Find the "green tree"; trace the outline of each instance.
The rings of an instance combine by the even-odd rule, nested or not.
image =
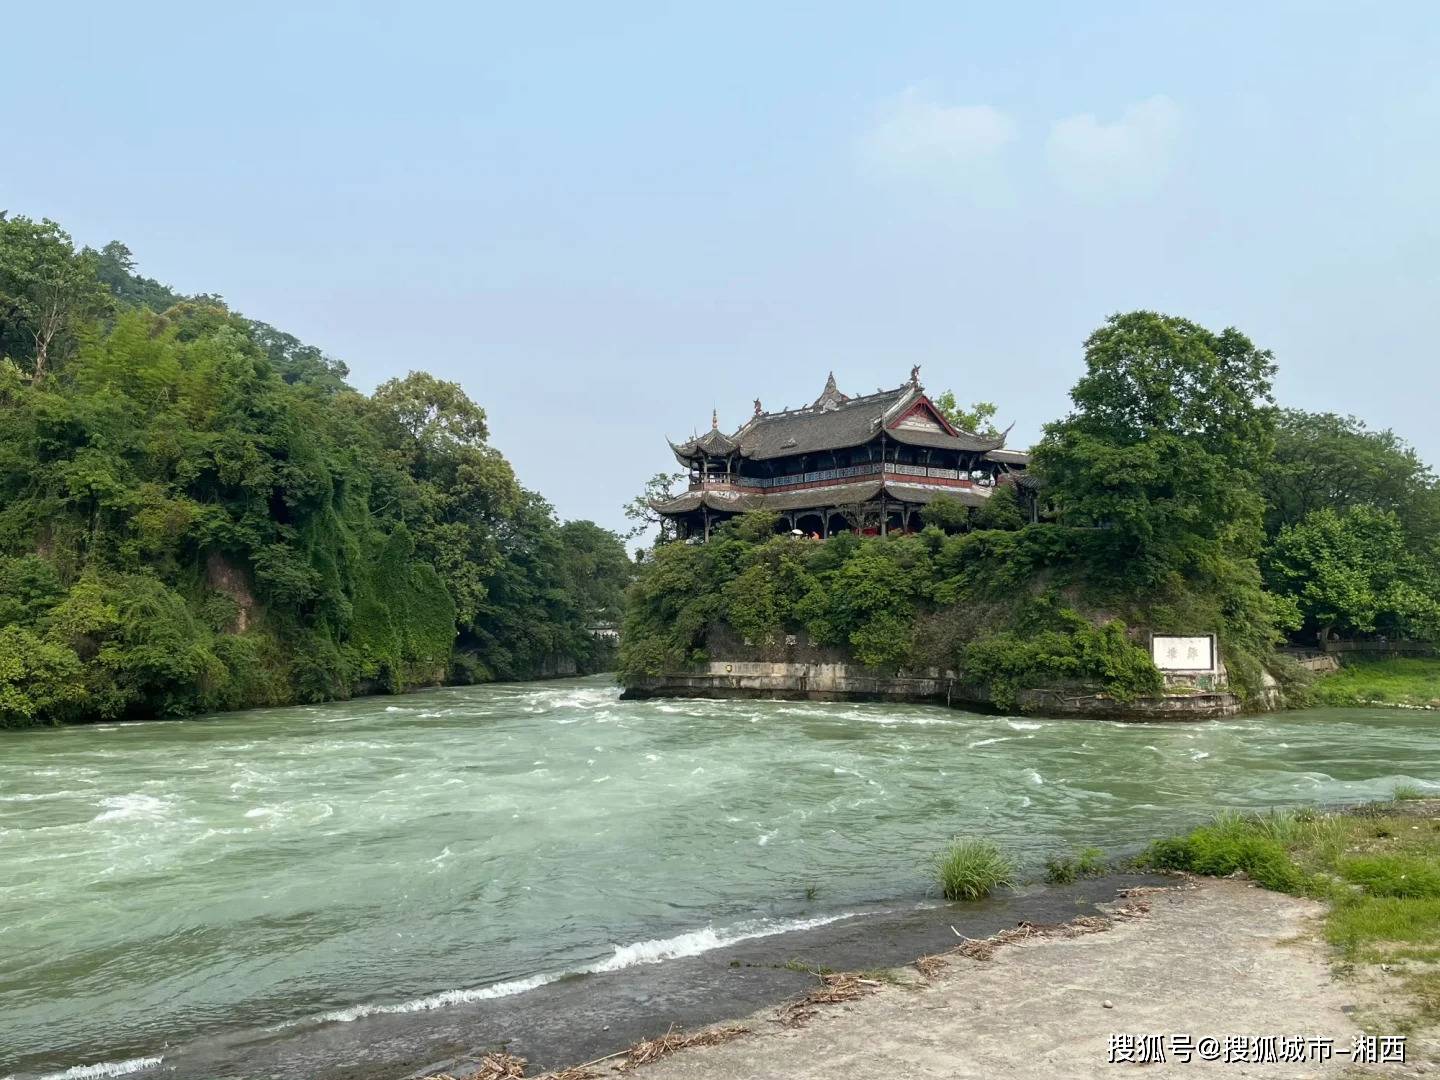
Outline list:
[[[990,496],[981,506],[977,507],[973,515],[974,527],[978,529],[1018,530],[1027,524],[1027,519],[1020,506],[1015,486],[1006,482],[994,488]]]
[[[949,534],[963,533],[971,527],[972,519],[970,508],[952,496],[939,495],[921,509],[921,519],[926,526],[934,526]]]
[[[641,493],[624,505],[623,510],[624,516],[636,523],[624,535],[626,539],[636,539],[646,534],[652,528],[658,529],[658,542],[663,543],[673,538],[672,523],[655,510],[653,504],[666,501],[674,497],[674,487],[686,478],[684,473],[656,473],[645,485]]]
[[[1287,526],[1297,525],[1314,511],[1327,508],[1341,512],[1356,505],[1396,514],[1412,541],[1429,547],[1440,534],[1440,480],[1409,444],[1390,430],[1371,430],[1356,417],[1289,409],[1278,412],[1275,447],[1262,472],[1267,532],[1271,537]]]
[[[976,402],[968,410],[959,404],[953,391],[948,390],[930,400],[954,427],[964,431],[990,438],[998,438],[1000,433],[993,423],[993,419],[997,412],[997,406],[989,402]]]
[[[1216,334],[1184,319],[1145,312],[1114,316],[1086,341],[1086,373],[1071,392],[1074,408],[1068,417],[1047,426],[1034,460],[1064,525],[1106,528],[1112,537],[1112,565],[1136,582],[1153,582],[1174,571],[1186,572],[1224,555],[1254,558],[1262,542],[1259,478],[1273,446],[1272,357],[1234,328]]]
[[[343,384],[344,366],[282,331],[233,312],[216,296],[184,297],[139,274],[124,244],[76,255],[58,226],[3,221],[0,332],[15,359],[0,359],[0,649],[0,724],[155,715],[315,700],[434,682],[443,677],[527,677],[553,670],[596,671],[610,651],[589,632],[594,621],[613,619],[632,567],[618,538],[585,521],[562,526],[547,502],[522,488],[502,454],[488,443],[485,412],[456,385],[419,372],[387,382],[370,398]],[[101,303],[72,305],[36,369],[32,318],[14,266],[84,272]]]
[[[1396,514],[1361,505],[1341,511],[1325,508],[1310,512],[1299,524],[1283,526],[1266,557],[1266,573],[1273,589],[1296,602],[1306,628],[1323,641],[1336,632],[1346,637],[1379,631],[1397,636],[1433,639],[1440,635],[1440,578],[1412,552],[1402,524]]]
[[[0,213],[0,353],[19,361],[37,383],[43,381],[52,367],[67,358],[76,345],[81,328],[108,309],[109,295],[96,277],[96,260],[92,252],[76,252],[70,235],[49,218],[38,222],[22,216],[10,218]]]

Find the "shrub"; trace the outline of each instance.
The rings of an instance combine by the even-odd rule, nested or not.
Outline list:
[[[1283,843],[1248,828],[1235,829],[1222,822],[1208,826],[1203,826],[1182,837],[1173,837],[1152,843],[1142,857],[1142,863],[1156,869],[1179,870],[1209,876],[1225,876],[1241,871],[1267,888],[1288,893],[1306,893],[1312,891],[1313,881],[1292,861]]]
[[[1025,516],[1020,507],[1015,486],[1007,483],[996,487],[988,499],[977,508],[973,516],[973,525],[977,529],[1019,530],[1027,524]]]
[[[997,888],[1010,887],[1015,884],[1015,864],[993,842],[982,839],[956,837],[946,850],[935,859],[934,869],[944,897],[949,900],[972,900],[984,898]]]
[[[921,509],[920,516],[925,526],[937,528],[947,534],[962,533],[969,530],[971,519],[970,509],[953,496],[939,495]]]
[[[962,668],[966,681],[987,687],[994,703],[1002,707],[1013,704],[1020,689],[1061,680],[1073,680],[1096,683],[1117,700],[1126,701],[1143,694],[1158,693],[1163,686],[1160,675],[1146,651],[1128,640],[1124,625],[1115,619],[1097,628],[1072,610],[1062,609],[1054,616],[1058,627],[1029,631],[1008,631],[975,641],[963,651]]]

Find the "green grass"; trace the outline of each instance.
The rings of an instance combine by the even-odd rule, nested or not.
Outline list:
[[[1141,865],[1222,877],[1240,870],[1269,889],[1330,900],[1324,935],[1348,964],[1384,964],[1397,980],[1407,1012],[1384,1017],[1382,1025],[1403,1032],[1440,1022],[1440,839],[1440,802],[1407,799],[1340,814],[1322,814],[1311,811],[1280,811],[1257,815],[1224,814],[1191,832],[1153,842],[1139,860]]]
[[[1015,885],[1016,864],[991,841],[981,839],[956,837],[934,861],[934,871],[944,897],[949,900],[976,900],[987,896],[996,889]]]
[[[1392,793],[1392,800],[1397,802],[1421,800],[1427,797],[1425,791],[1417,785],[1411,784],[1400,784],[1395,787]]]
[[[1409,855],[1388,855],[1347,856],[1339,861],[1337,868],[1346,881],[1363,887],[1366,894],[1373,897],[1422,898],[1440,898],[1440,862]]]
[[[1440,659],[1422,658],[1397,658],[1377,660],[1347,660],[1338,672],[1318,679],[1314,686],[1315,697],[1321,704],[1333,706],[1352,706],[1378,702],[1391,705],[1440,706]]]
[[[1045,880],[1051,884],[1070,884],[1083,877],[1100,876],[1107,872],[1108,867],[1102,849],[1089,846],[1073,856],[1068,855],[1052,857],[1045,860]]]

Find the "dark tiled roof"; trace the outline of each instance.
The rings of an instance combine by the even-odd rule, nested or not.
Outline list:
[[[891,483],[886,485],[887,495],[901,501],[915,503],[928,503],[939,497],[952,498],[966,506],[973,507],[984,506],[989,496],[982,494],[977,489],[924,487]]]
[[[882,485],[879,480],[862,483],[840,485],[806,490],[787,492],[764,496],[763,507],[768,510],[787,511],[822,506],[837,506],[866,502],[879,496]]]
[[[909,386],[839,402],[832,400],[824,405],[777,413],[762,413],[741,428],[734,437],[744,457],[760,460],[862,445],[878,434],[882,417],[911,393]]]
[[[863,446],[924,393],[916,383],[859,397],[847,398],[835,389],[832,377],[823,393],[811,407],[791,411],[759,414],[732,436],[744,457],[759,460]],[[925,447],[984,452],[1003,446],[1003,438],[990,439],[964,432],[954,435],[903,428],[887,430],[887,435],[898,442]]]
[[[1001,463],[1028,466],[1031,454],[1027,451],[997,448],[985,454],[986,459]]]
[[[717,490],[687,491],[669,500],[651,501],[652,508],[663,514],[681,514],[700,509],[702,505],[717,510],[734,513],[741,513],[766,506],[765,496],[746,492]]]
[[[670,444],[678,457],[691,457],[698,453],[722,457],[734,452],[737,448],[735,441],[718,430],[713,428],[703,435],[689,440],[681,444]]]
[[[956,437],[945,433],[911,429],[897,428],[887,431],[888,436],[901,443],[923,447],[988,452],[996,449],[1003,444],[1003,437],[988,438],[961,431]]]

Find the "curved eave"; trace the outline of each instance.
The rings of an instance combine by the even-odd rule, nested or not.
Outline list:
[[[964,452],[987,454],[1003,447],[1005,439],[1003,435],[993,439],[965,433],[952,436],[940,433],[900,428],[891,428],[886,432],[893,440],[904,444],[935,449],[951,449]]]
[[[998,463],[1023,467],[1028,467],[1030,460],[1030,453],[1026,451],[995,448],[985,454],[986,459]]]
[[[650,506],[659,513],[674,515],[688,513],[704,508],[731,513],[740,513],[765,506],[764,496],[743,493],[708,490],[710,491],[689,491],[669,500],[658,500],[650,502]]]

